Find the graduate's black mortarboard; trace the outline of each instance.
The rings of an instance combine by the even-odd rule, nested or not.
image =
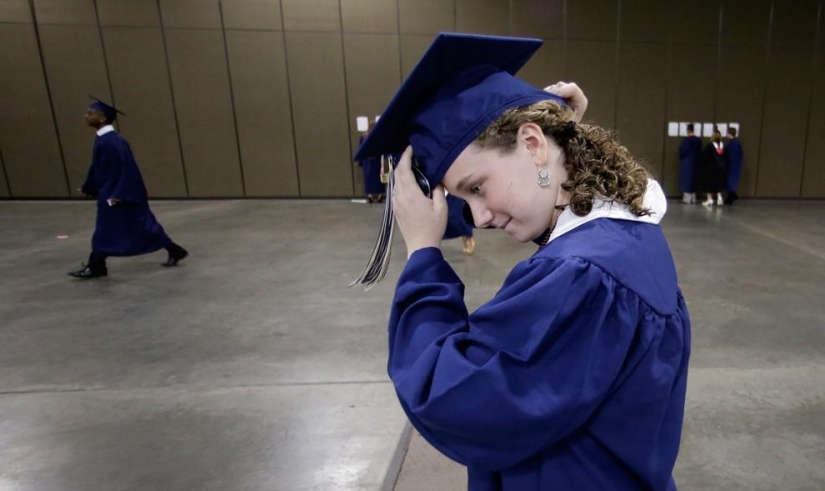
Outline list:
[[[375,126],[361,144],[354,156],[355,160],[392,154],[401,154],[408,144],[412,146],[415,162],[414,169],[420,171],[416,177],[422,190],[435,188],[458,155],[507,110],[546,100],[555,100],[564,105],[564,100],[529,84],[513,76],[541,46],[542,41],[538,39],[443,33],[438,35],[383,112]],[[382,228],[370,263],[355,283],[370,285],[383,278],[388,260],[393,225],[391,200],[387,200]]]
[[[113,106],[92,95],[89,95],[90,98],[94,100],[94,102],[90,104],[90,107],[96,110],[101,112],[106,118],[108,122],[113,122],[116,118],[118,113],[126,116],[126,114],[121,111]]]

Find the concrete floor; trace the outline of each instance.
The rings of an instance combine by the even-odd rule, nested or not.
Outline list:
[[[372,246],[381,207],[338,201],[157,201],[152,208],[173,238],[193,254],[174,270],[159,267],[166,253],[110,260],[108,278],[83,282],[64,275],[86,258],[95,209],[90,202],[0,202],[0,346],[0,491],[185,490],[374,490],[392,488],[408,439],[407,427],[386,375],[386,319],[393,286],[406,256],[400,241],[386,281],[367,293],[345,287],[360,271]],[[683,445],[675,473],[680,490],[824,490],[825,482],[825,202],[746,201],[720,211],[673,203],[663,225],[672,247],[693,321],[693,353]],[[501,233],[480,231],[476,256],[463,257],[459,240],[444,243],[445,254],[467,284],[467,305],[473,309],[494,295],[511,266],[534,251],[531,245],[515,245]],[[418,470],[408,462],[399,479],[399,490],[418,475],[450,477],[425,466],[438,457],[428,453]]]

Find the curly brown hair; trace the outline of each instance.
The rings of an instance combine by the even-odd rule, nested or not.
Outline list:
[[[554,139],[564,151],[568,180],[561,184],[561,188],[571,193],[570,208],[577,216],[585,216],[591,211],[595,197],[625,204],[637,216],[650,215],[650,210],[642,206],[644,195],[650,175],[640,162],[632,156],[626,148],[619,143],[614,134],[598,126],[586,124],[575,124],[570,121],[572,112],[551,99],[526,106],[509,109],[485,129],[473,143],[483,148],[494,148],[509,152],[515,149],[518,129],[525,123],[532,122],[541,127],[545,135]]]

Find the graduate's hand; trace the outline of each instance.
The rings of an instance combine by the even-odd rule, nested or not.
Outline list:
[[[545,91],[563,98],[574,113],[572,120],[576,122],[580,122],[588,106],[588,101],[580,87],[575,83],[560,82],[544,88]]]
[[[447,225],[448,210],[443,187],[439,185],[432,190],[432,200],[424,195],[418,185],[411,169],[412,161],[412,147],[408,146],[404,152],[394,172],[394,186],[392,190],[393,209],[398,224],[407,247],[408,257],[417,250],[429,247],[439,247]]]

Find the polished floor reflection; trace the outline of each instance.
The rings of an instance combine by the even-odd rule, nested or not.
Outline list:
[[[366,262],[381,214],[380,207],[344,201],[230,200],[220,201],[153,202],[154,211],[171,236],[193,254],[176,269],[161,268],[166,253],[110,260],[108,278],[81,282],[64,275],[86,258],[95,209],[89,202],[0,202],[0,299],[0,491],[83,490],[390,490],[407,446],[406,424],[386,375],[386,320],[393,283],[404,264],[404,244],[398,240],[387,280],[368,292],[345,288]],[[693,322],[693,351],[684,442],[675,474],[681,491],[719,489],[782,490],[825,490],[825,263],[825,202],[739,201],[736,206],[710,209],[673,203],[663,224],[674,253]],[[459,240],[444,242],[445,254],[467,285],[467,304],[472,309],[493,296],[511,267],[534,250],[494,231],[479,231],[475,255],[463,256]],[[399,478],[399,489],[410,484],[408,464]],[[424,447],[423,469],[435,458]]]

